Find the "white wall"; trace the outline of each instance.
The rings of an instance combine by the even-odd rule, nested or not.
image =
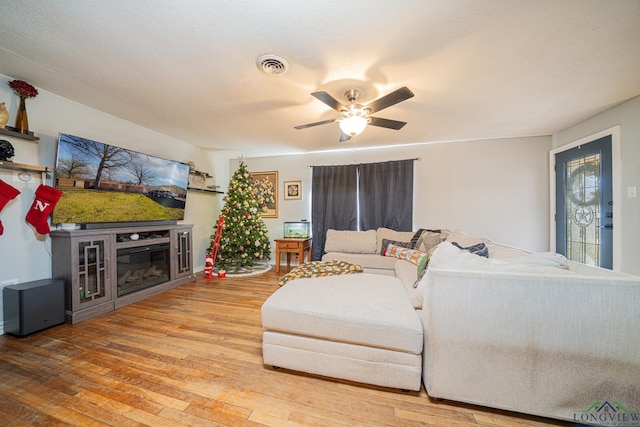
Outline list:
[[[621,169],[620,173],[622,194],[620,210],[621,224],[614,224],[614,228],[621,227],[622,231],[616,234],[621,235],[621,271],[629,274],[640,275],[640,224],[640,97],[636,97],[622,104],[577,125],[558,133],[553,136],[552,145],[556,148],[573,142],[618,125],[621,127]],[[634,198],[628,197],[627,189],[635,186],[638,196]]]
[[[11,159],[16,163],[54,167],[58,137],[59,132],[72,134],[165,158],[186,162],[195,160],[197,169],[211,173],[225,185],[228,180],[229,154],[205,151],[178,140],[75,102],[38,88],[40,93],[37,97],[27,100],[27,106],[30,128],[41,139],[36,142],[0,135],[0,139],[6,139],[14,146],[15,156]],[[0,283],[7,280],[17,279],[19,283],[51,277],[51,245],[49,236],[39,237],[25,219],[26,214],[33,201],[34,193],[41,181],[39,174],[34,174],[32,182],[26,183],[19,180],[16,172],[0,169],[0,179],[20,190],[21,194],[0,212],[0,219],[4,225],[4,233],[0,238]],[[222,196],[188,192],[185,219],[180,223],[194,224],[194,266],[201,269],[204,265],[204,254],[222,203]],[[0,74],[0,102],[5,102],[10,113],[9,126],[13,125],[19,99],[6,84],[13,78]],[[52,186],[51,175],[46,183]]]
[[[551,147],[551,137],[532,137],[437,144],[428,144],[380,149],[306,154],[275,157],[252,158],[244,160],[251,172],[279,171],[278,218],[265,218],[271,240],[283,236],[283,221],[311,220],[310,191],[312,169],[308,166],[388,161],[420,157],[415,163],[414,206],[414,228],[441,228],[460,229],[471,235],[485,236],[495,241],[534,251],[546,251],[549,247],[548,153]],[[303,180],[303,199],[299,201],[283,200],[283,181]],[[231,160],[231,172],[236,171],[239,161]],[[275,258],[272,245],[272,263]]]

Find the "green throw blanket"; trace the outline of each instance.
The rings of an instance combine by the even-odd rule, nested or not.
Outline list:
[[[315,261],[301,265],[293,269],[288,273],[278,279],[279,286],[282,286],[293,279],[323,277],[342,274],[347,274],[360,273],[364,270],[362,266],[342,261],[329,261],[325,262]]]

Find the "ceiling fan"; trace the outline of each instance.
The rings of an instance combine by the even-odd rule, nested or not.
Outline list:
[[[405,126],[406,122],[393,120],[370,116],[371,114],[406,100],[414,96],[414,94],[407,87],[403,87],[365,105],[355,103],[362,93],[356,89],[350,89],[345,92],[345,97],[349,103],[346,107],[325,91],[310,93],[316,98],[341,114],[339,118],[295,126],[294,129],[303,129],[320,125],[338,122],[342,132],[340,138],[340,142],[347,141],[353,136],[358,135],[363,132],[367,125],[375,126],[398,130]]]

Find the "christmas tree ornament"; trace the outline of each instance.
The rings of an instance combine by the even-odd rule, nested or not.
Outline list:
[[[13,200],[21,192],[9,184],[0,179],[0,212],[7,205],[9,201]],[[3,235],[4,228],[0,220],[0,235]]]
[[[26,217],[26,221],[33,226],[39,234],[47,234],[50,232],[50,228],[48,224],[48,218],[53,211],[62,193],[61,191],[45,184],[41,184],[37,189],[35,193],[35,197],[31,207]]]

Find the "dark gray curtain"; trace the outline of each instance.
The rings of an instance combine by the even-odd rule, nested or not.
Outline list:
[[[408,160],[363,164],[359,165],[359,180],[360,230],[376,229],[381,226],[398,231],[412,231],[413,181],[413,173],[414,159]]]
[[[327,229],[348,230],[356,230],[357,224],[357,200],[355,196],[357,191],[357,165],[339,165],[337,166],[314,166],[312,177],[312,234],[313,238],[311,258],[316,261],[321,259],[324,249]]]

